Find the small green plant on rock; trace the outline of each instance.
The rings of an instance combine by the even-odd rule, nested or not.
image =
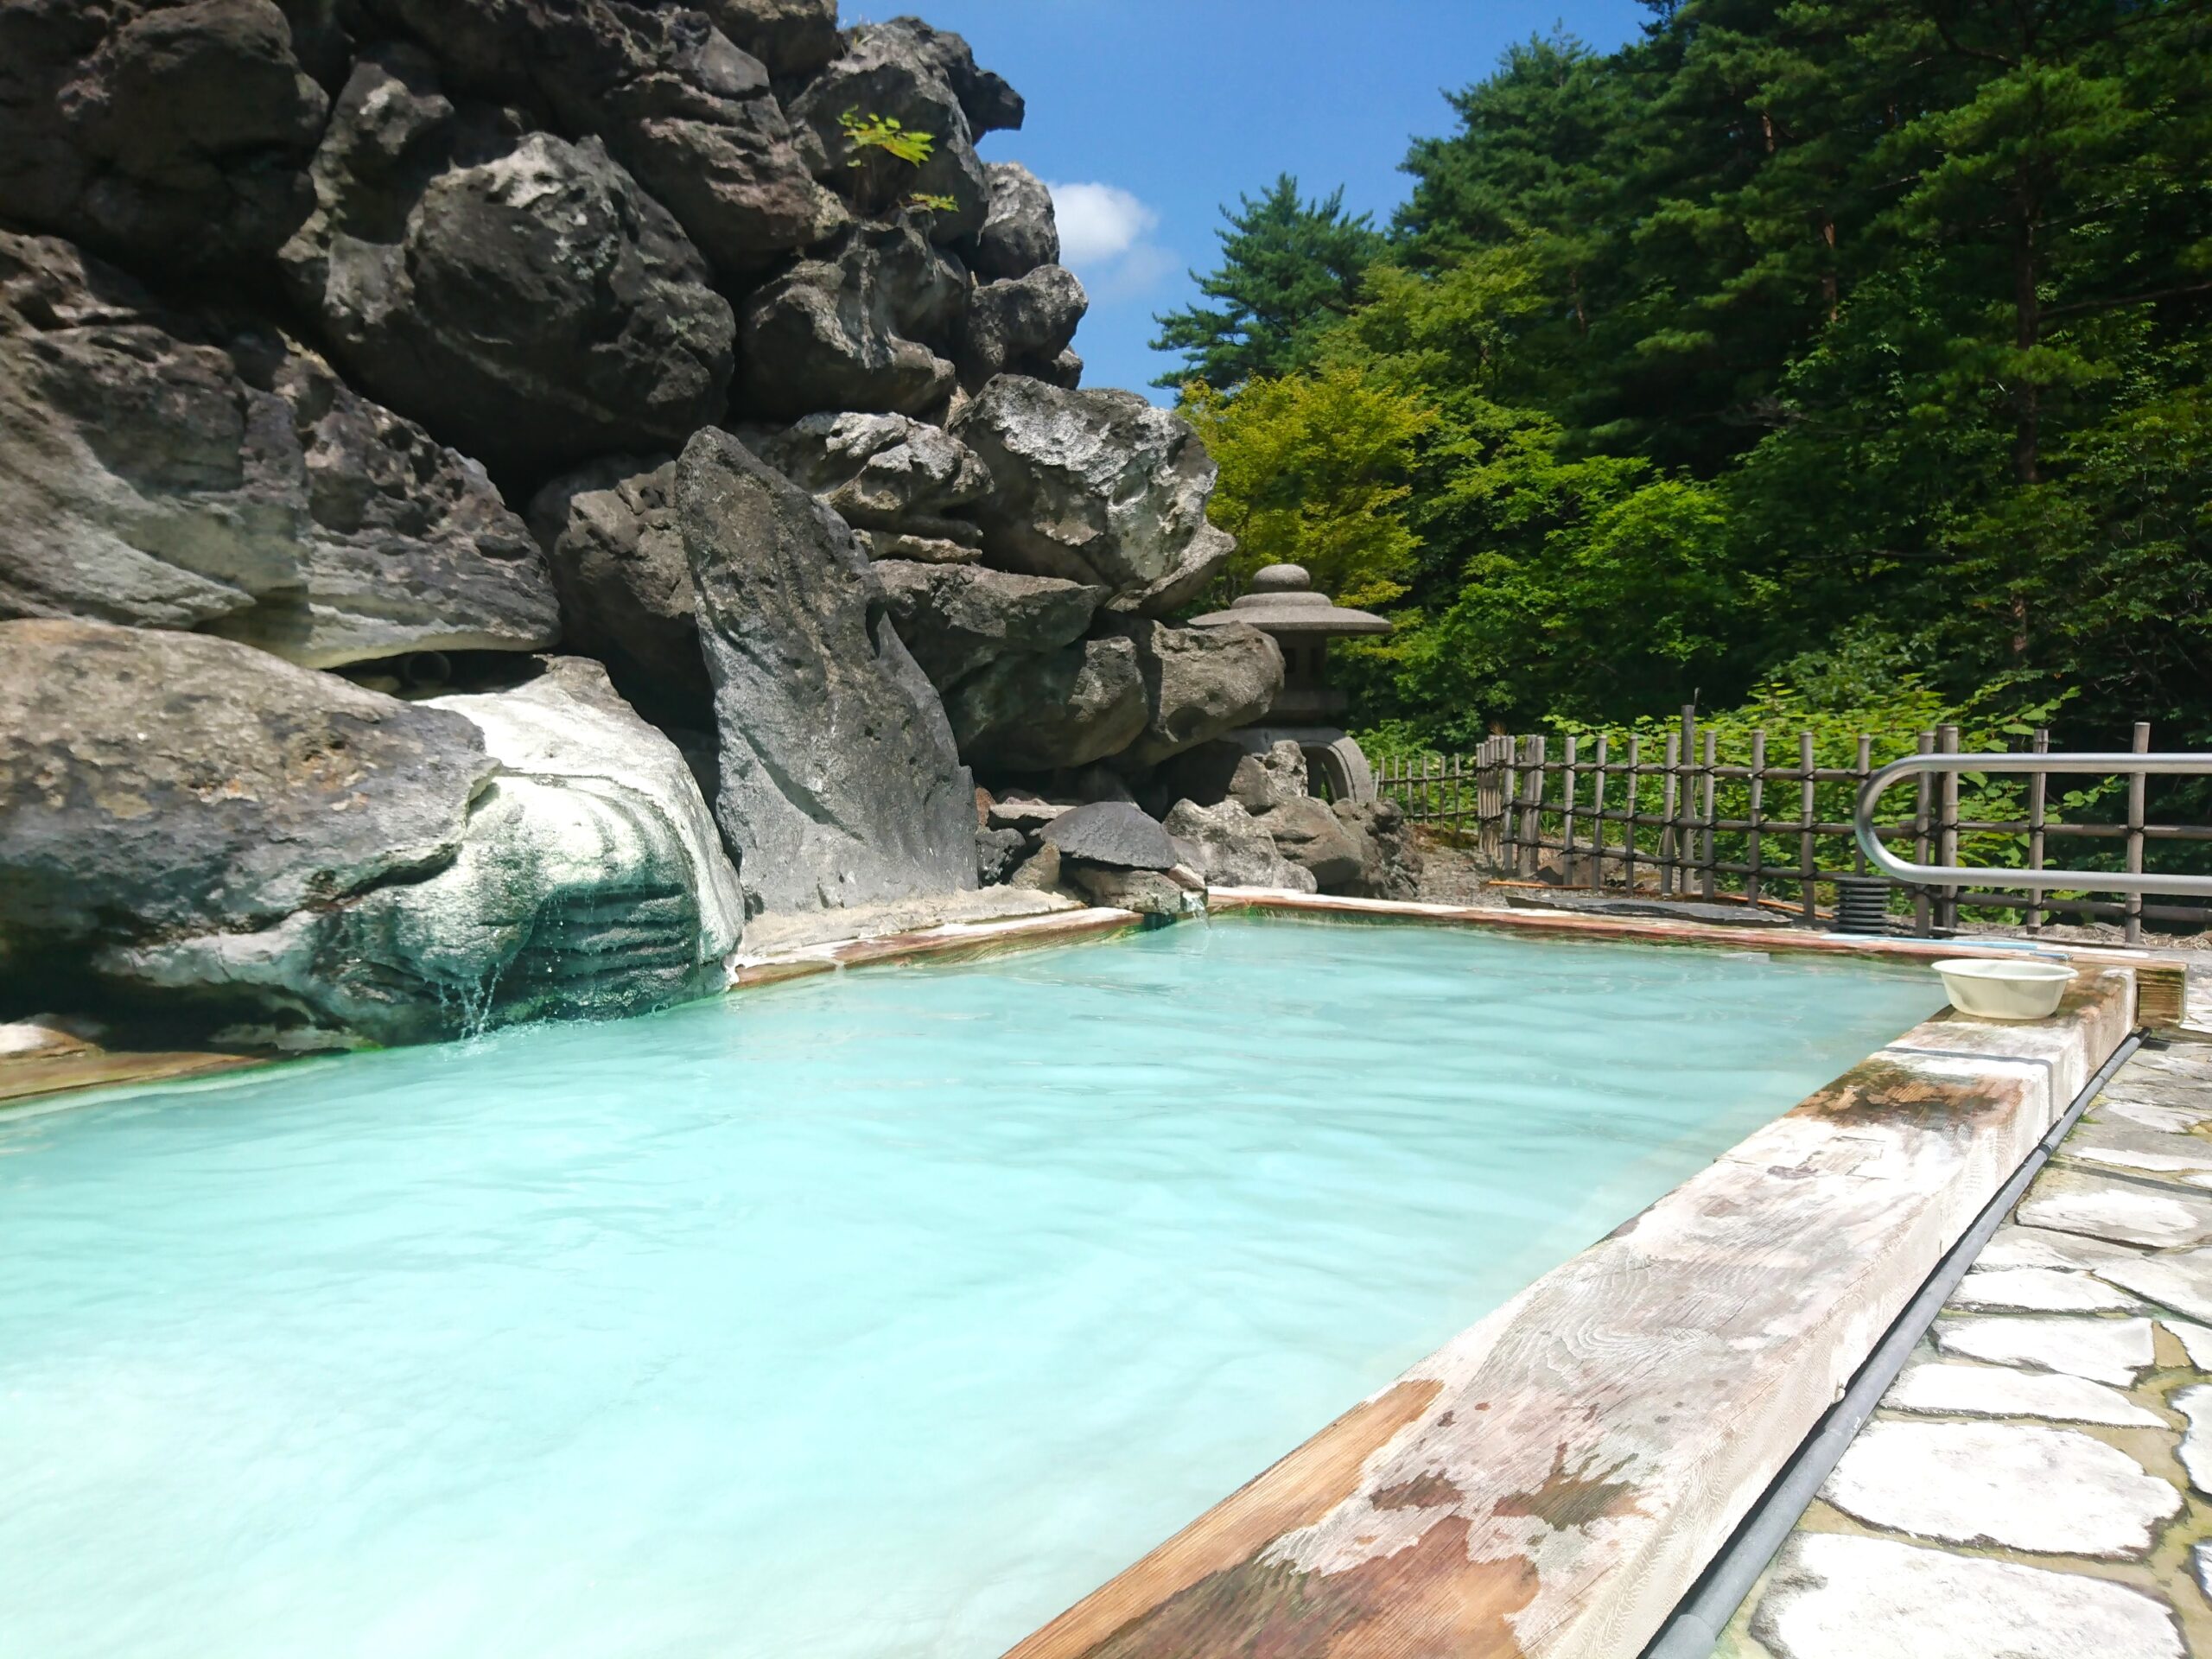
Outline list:
[[[925,131],[907,129],[895,118],[871,114],[863,116],[856,107],[843,111],[838,119],[854,151],[847,165],[860,169],[868,165],[872,152],[884,154],[918,167],[929,161],[934,150],[935,135]]]
[[[956,198],[950,194],[926,193],[916,193],[907,197],[906,205],[911,211],[927,213],[940,213],[955,211],[958,206]]]

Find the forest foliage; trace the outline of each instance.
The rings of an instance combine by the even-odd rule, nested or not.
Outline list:
[[[1160,346],[1184,354],[1184,403],[1223,467],[1216,519],[1242,539],[1240,572],[1281,558],[1309,564],[1328,591],[1395,618],[1393,638],[1344,653],[1359,721],[1425,745],[1465,749],[1486,730],[1656,720],[1681,705],[2049,710],[2075,747],[2123,747],[2130,721],[2156,720],[2162,744],[2212,744],[2212,7],[2196,0],[1659,0],[1641,39],[1604,54],[1561,36],[1532,40],[1452,99],[1458,130],[1411,146],[1409,200],[1382,231],[1287,178],[1227,211],[1221,262],[1195,306],[1161,319]]]

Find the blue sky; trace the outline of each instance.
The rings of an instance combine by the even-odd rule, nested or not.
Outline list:
[[[1385,221],[1408,185],[1397,168],[1412,136],[1447,132],[1453,121],[1442,93],[1484,77],[1510,43],[1559,26],[1601,48],[1630,40],[1649,14],[1636,0],[912,0],[868,12],[847,0],[845,22],[911,10],[968,37],[982,64],[1003,74],[1028,100],[1025,130],[988,136],[981,148],[987,159],[1019,160],[1057,188],[1068,263],[1087,283],[1093,306],[1075,345],[1087,361],[1086,384],[1142,389],[1174,360],[1148,349],[1154,312],[1184,306],[1194,296],[1185,270],[1214,267],[1218,207],[1289,171],[1310,196],[1344,185],[1347,205]]]

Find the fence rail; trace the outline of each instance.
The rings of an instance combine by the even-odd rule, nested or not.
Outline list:
[[[1850,764],[1819,763],[1815,734],[1751,732],[1742,760],[1722,760],[1718,731],[1700,728],[1692,709],[1653,753],[1642,737],[1553,740],[1546,734],[1491,736],[1475,754],[1386,760],[1375,766],[1378,787],[1411,817],[1471,841],[1493,871],[1526,880],[1545,872],[1573,886],[1789,906],[1814,924],[1838,879],[1874,875],[1853,838],[1853,805],[1869,777],[1902,754],[1876,755],[1872,734],[1857,735]],[[2126,772],[2124,820],[2072,822],[2053,809],[2046,773],[2033,774],[2016,794],[1981,792],[1978,798],[2014,810],[1974,817],[1963,810],[1960,776],[1921,773],[1909,807],[1873,831],[1886,844],[1911,848],[1911,863],[1958,866],[1962,842],[2003,843],[2031,870],[2044,870],[2056,837],[2117,842],[2126,869],[2141,872],[2148,843],[2212,843],[2212,825],[2148,822],[2144,775]],[[1995,892],[1962,887],[1901,887],[1917,933],[1940,935],[1955,931],[1962,908],[2017,911],[2032,934],[2058,914],[2120,922],[2129,942],[2139,941],[2144,921],[2212,925],[2212,909],[2149,901],[2139,892],[2113,898]],[[1914,753],[1958,753],[1960,729],[1948,725],[1918,734]],[[2137,724],[2133,752],[2149,752],[2151,726]],[[2037,732],[2028,752],[2049,753],[2049,733]]]

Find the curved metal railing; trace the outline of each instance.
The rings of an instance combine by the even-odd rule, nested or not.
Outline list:
[[[1923,753],[1907,757],[1872,772],[1859,791],[1853,819],[1854,839],[1872,868],[1902,882],[1920,886],[1972,887],[2042,891],[2063,889],[2185,896],[2212,896],[2212,876],[2149,874],[2139,871],[2086,871],[2048,868],[2018,869],[1916,863],[1899,858],[1884,845],[1872,819],[1879,798],[1902,779],[1921,773],[2112,774],[2212,776],[2212,754],[2123,753]]]

